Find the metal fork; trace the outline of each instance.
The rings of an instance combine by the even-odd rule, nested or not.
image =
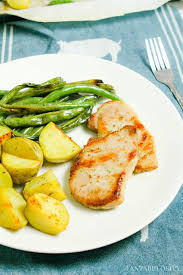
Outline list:
[[[183,97],[174,85],[174,73],[172,72],[168,58],[162,42],[160,37],[155,38],[145,39],[146,48],[149,61],[152,70],[157,80],[168,86],[177,100],[183,110]]]

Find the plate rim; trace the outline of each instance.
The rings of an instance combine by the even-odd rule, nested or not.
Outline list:
[[[135,231],[130,230],[134,232],[129,232],[122,238],[118,237],[113,239],[113,240],[101,242],[99,245],[94,245],[93,247],[85,249],[76,249],[68,251],[60,251],[51,249],[52,251],[39,249],[39,251],[35,251],[31,249],[26,248],[21,245],[7,245],[4,240],[0,240],[0,245],[11,248],[27,252],[41,253],[46,254],[62,254],[77,253],[81,252],[88,251],[104,247],[118,242],[124,240],[140,231],[143,228],[151,223],[161,215],[165,211],[175,198],[181,188],[182,184],[183,172],[182,170],[182,175],[179,175],[176,186],[166,202],[154,213],[142,224],[136,227]],[[51,57],[55,56],[56,57],[74,57],[78,58],[94,60],[99,61],[103,63],[110,64],[114,66],[118,66],[120,68],[129,72],[129,73],[136,74],[138,78],[151,84],[158,93],[160,93],[163,98],[171,107],[179,120],[179,126],[183,131],[183,120],[180,114],[171,100],[166,96],[164,92],[153,83],[142,75],[125,66],[118,63],[114,63],[110,61],[92,56],[86,56],[74,54],[42,54],[40,55],[34,55],[18,59],[16,59],[6,63],[0,64],[0,67],[5,66],[8,64],[30,59],[42,58],[46,58],[47,56]]]
[[[157,8],[166,3],[170,0],[161,0],[153,1],[149,4],[144,0],[143,6],[141,4],[134,6],[135,1],[126,6],[120,4],[120,0],[113,0],[112,4],[108,2],[108,6],[105,5],[101,13],[100,8],[96,13],[97,6],[100,5],[101,7],[101,2],[105,3],[105,0],[101,0],[99,5],[97,0],[91,0],[89,1],[85,1],[59,5],[55,6],[45,6],[31,7],[27,9],[21,10],[10,9],[6,11],[0,11],[0,14],[5,15],[14,15],[19,17],[37,22],[68,22],[75,21],[73,22],[82,21],[94,21],[101,20],[118,16],[122,16],[129,13],[140,12],[157,9]],[[48,16],[51,12],[53,11],[54,16]],[[74,8],[74,13],[71,15],[70,11]],[[93,13],[90,13],[91,8]],[[41,10],[44,9],[44,12]]]

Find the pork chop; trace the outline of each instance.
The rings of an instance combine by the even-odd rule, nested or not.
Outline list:
[[[72,195],[81,203],[89,208],[100,209],[108,209],[113,208],[120,204],[124,201],[124,191],[127,179],[131,176],[137,163],[138,159],[137,148],[138,138],[135,127],[131,126],[126,126],[121,129],[106,136],[101,138],[91,138],[80,153],[72,168],[69,183]]]
[[[137,129],[139,140],[138,145],[139,155],[139,159],[136,167],[134,172],[136,173],[153,170],[157,168],[158,166],[154,139],[150,133],[140,121],[137,115],[134,111],[130,106],[123,102],[117,101],[108,101],[100,106],[100,107],[96,113],[92,114],[88,122],[88,127],[95,131],[99,130],[98,131],[98,136],[101,137],[105,136],[112,132],[120,129],[126,125],[134,125]]]

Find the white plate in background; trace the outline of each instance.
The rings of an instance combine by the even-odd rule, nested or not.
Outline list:
[[[0,14],[4,14],[15,15],[29,20],[41,22],[50,22],[73,21],[80,21],[97,20],[116,16],[120,16],[129,13],[155,9],[169,1],[170,0],[139,0],[141,1],[133,0],[79,0],[75,3],[63,4],[51,6],[43,6],[51,1],[47,0],[31,0],[32,7],[22,10],[15,10],[10,8],[9,7],[7,11],[0,7]]]

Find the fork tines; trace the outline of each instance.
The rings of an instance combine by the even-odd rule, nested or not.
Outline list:
[[[160,37],[155,38],[145,39],[146,47],[147,52],[149,61],[152,71],[157,71],[161,70],[170,69],[170,64],[162,42]]]

